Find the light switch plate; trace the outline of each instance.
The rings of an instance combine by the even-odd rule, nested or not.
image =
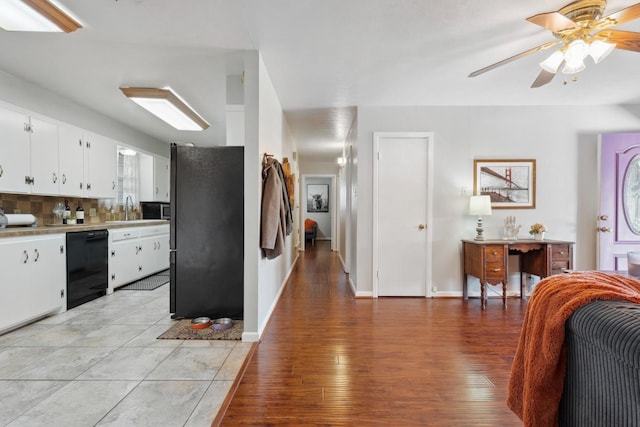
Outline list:
[[[96,216],[96,209],[94,208],[90,208],[89,212],[89,216],[92,217]]]

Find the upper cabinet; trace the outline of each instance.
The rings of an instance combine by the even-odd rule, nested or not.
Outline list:
[[[83,197],[85,184],[84,173],[84,139],[83,130],[79,128],[64,125],[59,127],[59,171],[60,175],[59,180],[60,183],[59,187],[61,195],[73,197]]]
[[[154,201],[169,202],[169,197],[170,164],[169,159],[162,157],[139,153],[140,159],[140,201]]]
[[[169,159],[161,157],[154,157],[154,173],[156,201],[160,201],[169,202],[170,200],[169,190],[170,176],[170,163]]]
[[[29,129],[30,141],[30,160],[31,192],[36,194],[55,195],[59,194],[60,175],[59,166],[58,127],[55,123],[31,116],[30,119]]]
[[[115,198],[117,190],[117,145],[114,141],[100,135],[95,134],[85,131],[85,197],[94,198]]]
[[[21,112],[0,106],[0,133],[2,140],[0,140],[0,191],[4,192],[27,193],[31,192],[30,176],[30,135],[28,131],[29,127],[29,116]]]
[[[19,193],[95,198],[115,198],[117,181],[116,156],[116,142],[107,138],[72,126],[57,123],[52,120],[32,115],[3,104],[0,107],[0,134],[3,138],[0,142],[0,192]]]

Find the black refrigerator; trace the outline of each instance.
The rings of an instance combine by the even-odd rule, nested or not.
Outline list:
[[[244,217],[244,147],[194,147],[171,144],[170,192],[171,211],[170,226],[170,310],[174,319],[206,316],[212,318],[228,317],[234,319],[243,319]]]

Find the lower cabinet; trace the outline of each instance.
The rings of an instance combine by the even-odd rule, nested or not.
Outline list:
[[[109,264],[110,292],[116,288],[169,268],[169,224],[156,226],[134,227],[110,230]]]
[[[0,270],[2,274],[0,285],[3,296],[0,300],[0,332],[6,331],[32,320],[64,309],[66,300],[66,242],[64,233],[52,235],[6,238],[0,239]]]

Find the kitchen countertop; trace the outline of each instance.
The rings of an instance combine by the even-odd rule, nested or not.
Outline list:
[[[169,224],[169,220],[132,220],[130,221],[117,221],[101,223],[96,223],[77,225],[47,225],[34,227],[28,226],[16,226],[0,229],[0,238],[13,237],[17,237],[52,234],[57,234],[70,232],[87,231],[107,229],[116,229],[130,227],[149,226]]]

